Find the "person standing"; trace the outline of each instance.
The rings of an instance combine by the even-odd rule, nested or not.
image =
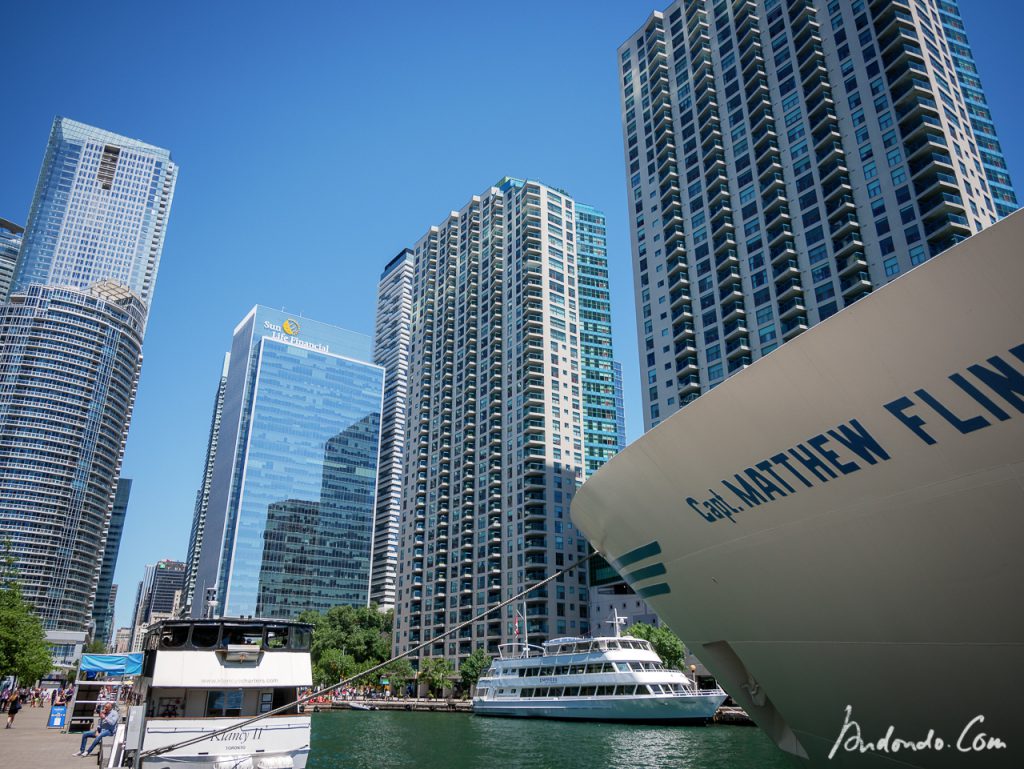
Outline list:
[[[13,688],[6,702],[8,717],[7,723],[5,728],[8,729],[12,728],[15,717],[22,707],[21,700],[21,695],[18,689]]]
[[[120,721],[120,715],[111,702],[106,702],[103,707],[100,724],[96,730],[84,733],[82,736],[80,751],[72,755],[77,756],[88,756],[102,740],[106,736],[113,736]],[[95,738],[92,744],[86,750],[86,743],[88,738]]]

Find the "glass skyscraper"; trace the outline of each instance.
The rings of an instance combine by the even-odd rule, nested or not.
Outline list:
[[[118,478],[104,549],[93,611],[94,630],[94,639],[106,643],[110,642],[113,630],[117,585],[113,584],[113,580],[132,486],[132,479]]]
[[[151,304],[178,170],[167,150],[58,116],[54,121],[32,204],[20,256],[12,283],[12,293],[34,284],[86,287],[100,280],[113,280],[130,288],[149,308]]]
[[[989,184],[997,159],[978,128],[988,118],[977,78],[967,81],[969,50],[953,5],[936,0],[676,0],[664,12],[656,11],[618,50],[645,423],[648,429],[745,366],[888,281],[997,220],[1010,182],[1005,176],[1002,194]],[[986,136],[998,148],[993,128]]]
[[[230,354],[218,440],[194,592],[192,615],[201,615],[207,588],[215,586],[220,616],[293,617],[305,610],[324,610],[339,604],[368,605],[384,371],[372,363],[371,342],[366,336],[257,305],[236,328]]]
[[[23,237],[24,228],[5,219],[0,218],[0,301],[5,301],[8,295]]]
[[[34,285],[0,305],[0,530],[10,539],[24,595],[35,606],[48,630],[85,633],[91,618],[127,432],[139,374],[146,309],[139,298],[122,286],[106,281],[86,290]]]
[[[411,308],[406,326],[378,327],[378,339],[408,332],[408,380],[394,648],[402,653],[573,564],[588,551],[567,515],[577,485],[618,447],[604,215],[556,188],[533,181],[506,177],[445,217],[412,245]],[[520,631],[534,642],[561,635],[591,632],[587,574],[583,569],[530,594],[522,605],[494,613],[454,637],[437,641],[419,654],[461,660],[478,648],[495,654],[499,644],[513,640],[518,610]]]

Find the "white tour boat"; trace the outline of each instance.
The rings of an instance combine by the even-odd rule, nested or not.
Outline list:
[[[306,624],[275,620],[211,619],[203,620],[168,620],[155,625],[146,636],[142,673],[138,683],[143,705],[130,709],[121,761],[132,760],[135,767],[227,769],[304,769],[310,742],[310,715],[295,707],[247,726],[147,758],[145,752],[177,744],[222,730],[296,701],[300,691],[312,685],[310,654],[311,627]]]
[[[553,639],[539,647],[526,642],[505,644],[499,647],[499,656],[478,683],[473,701],[473,710],[476,715],[670,724],[704,724],[710,720],[727,696],[721,689],[701,690],[680,671],[665,667],[647,640],[618,634],[619,619],[615,617],[616,636],[610,637]]]

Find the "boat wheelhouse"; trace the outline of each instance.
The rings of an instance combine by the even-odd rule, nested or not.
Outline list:
[[[125,749],[139,753],[170,746],[230,727],[298,700],[300,691],[312,685],[310,657],[311,625],[278,620],[211,619],[207,620],[168,620],[155,625],[146,635],[139,692],[144,704],[130,712]],[[304,769],[310,743],[310,716],[293,708],[248,726],[143,760],[141,766],[207,767],[224,765],[225,760],[236,769]],[[141,729],[132,723],[142,719]]]
[[[727,696],[721,689],[701,690],[680,671],[665,667],[647,640],[627,636],[553,639],[538,647],[523,642],[499,646],[499,657],[478,682],[473,703],[475,715],[660,723],[708,723]]]

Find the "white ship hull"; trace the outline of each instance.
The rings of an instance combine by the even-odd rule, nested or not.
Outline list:
[[[581,699],[537,698],[529,701],[521,700],[515,702],[487,701],[474,700],[474,715],[493,716],[595,721],[645,723],[658,724],[704,724],[710,721],[726,695],[680,695],[672,697],[618,697]]]
[[[189,746],[143,760],[142,766],[147,768],[166,767],[170,769],[278,769],[305,769],[310,746],[310,717],[305,715],[271,717],[247,727]],[[151,750],[185,741],[248,720],[243,718],[150,718],[145,723],[145,750]]]
[[[698,399],[615,457],[581,488],[572,506],[572,519],[779,746],[817,766],[1024,767],[1024,618],[1021,602],[1024,577],[1024,215],[1018,213],[941,255],[798,337]]]

